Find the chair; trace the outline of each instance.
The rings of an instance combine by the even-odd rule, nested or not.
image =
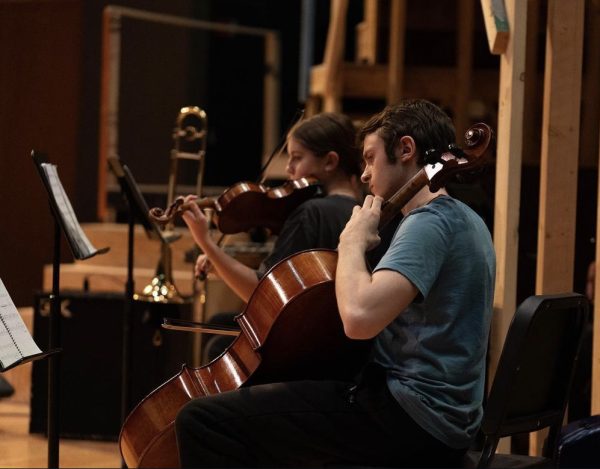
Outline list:
[[[593,415],[571,422],[562,428],[557,447],[557,468],[596,468],[600,467],[600,438],[600,415]]]
[[[508,332],[488,399],[480,432],[483,437],[482,451],[468,451],[465,463],[466,467],[486,468],[491,467],[556,467],[557,440],[562,426],[582,336],[589,309],[589,302],[583,295],[569,294],[531,296],[518,307]],[[549,433],[542,457],[495,454],[499,439],[507,436],[539,430],[549,426]]]

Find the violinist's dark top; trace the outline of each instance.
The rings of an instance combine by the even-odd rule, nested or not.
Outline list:
[[[294,210],[287,219],[275,243],[273,251],[262,263],[257,272],[259,279],[273,266],[285,258],[304,250],[313,249],[337,249],[340,234],[344,228],[352,213],[353,207],[359,203],[356,199],[342,195],[330,195],[320,198],[313,198],[303,203]]]

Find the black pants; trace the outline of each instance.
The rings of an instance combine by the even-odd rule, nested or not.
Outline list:
[[[358,388],[352,383],[332,381],[302,381],[254,386],[190,401],[180,412],[176,420],[176,432],[182,467],[307,467],[360,465],[398,467],[453,467],[465,452],[449,448],[423,430],[402,409],[387,390],[384,379],[381,375],[378,379],[370,379]]]

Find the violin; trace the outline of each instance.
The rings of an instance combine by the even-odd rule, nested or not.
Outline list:
[[[272,267],[262,279],[252,295],[243,313],[236,317],[241,331],[232,344],[218,357],[204,366],[193,368],[184,365],[179,373],[155,390],[136,406],[124,422],[119,438],[119,445],[123,459],[128,467],[179,467],[174,427],[175,418],[181,407],[193,399],[256,384],[301,379],[351,379],[367,358],[372,342],[348,339],[344,333],[335,295],[335,274],[338,254],[332,250],[307,250],[291,256]],[[380,226],[384,226],[419,190],[428,185],[434,193],[450,178],[461,173],[476,171],[482,166],[484,154],[491,141],[491,128],[484,124],[477,124],[467,131],[465,151],[454,147],[430,153],[430,162],[384,204]]]
[[[188,202],[184,202],[184,197],[177,197],[171,205],[165,210],[157,207],[150,210],[149,215],[152,220],[161,225],[167,224],[173,221],[176,216],[190,209],[194,203],[201,208],[214,208],[215,221],[220,231],[224,234],[230,234],[244,232],[256,227],[268,228],[273,234],[278,234],[289,214],[302,203],[309,199],[323,194],[322,187],[315,178],[301,178],[300,179],[287,181],[279,187],[270,188],[260,183],[244,182],[238,183],[225,190],[218,198],[203,198]]]

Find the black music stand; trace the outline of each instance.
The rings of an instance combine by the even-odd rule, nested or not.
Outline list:
[[[59,179],[56,166],[47,162],[45,154],[32,150],[31,156],[47,191],[51,213],[54,219],[54,244],[51,304],[49,319],[49,349],[60,348],[60,257],[61,231],[64,232],[73,256],[78,260],[84,260],[107,252],[109,248],[96,249],[90,242],[80,226],[69,200]],[[60,429],[59,386],[60,355],[54,354],[49,359],[48,378],[48,468],[59,468],[59,433]]]
[[[122,376],[121,409],[122,423],[129,413],[130,398],[131,338],[133,305],[134,301],[134,277],[133,273],[134,261],[134,228],[136,220],[143,226],[149,238],[159,240],[163,243],[171,243],[181,236],[175,233],[169,234],[162,232],[155,223],[148,218],[149,208],[128,166],[118,157],[112,156],[108,158],[109,166],[119,183],[123,195],[128,206],[128,244],[127,267],[127,277],[125,289],[125,296],[123,322]]]

